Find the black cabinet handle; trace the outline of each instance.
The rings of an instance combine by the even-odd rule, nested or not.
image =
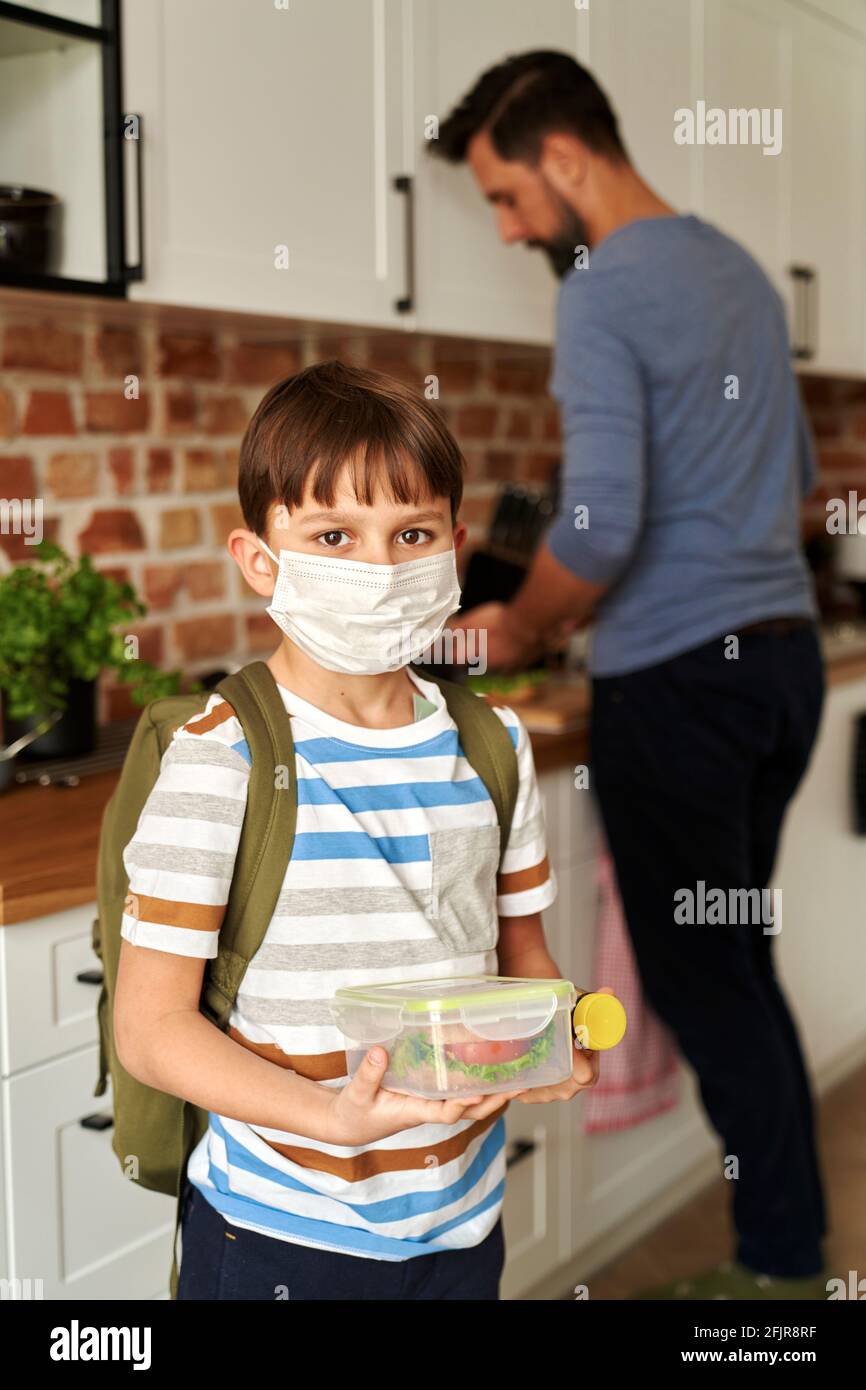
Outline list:
[[[82,984],[95,985],[102,985],[104,982],[104,972],[98,968],[90,968],[77,973],[75,979]]]
[[[794,328],[792,347],[792,356],[799,360],[810,360],[817,354],[817,335],[813,340],[812,328],[817,326],[817,305],[815,291],[817,280],[817,273],[813,267],[802,265],[792,265],[788,270],[795,283]]]
[[[509,1168],[521,1161],[536,1150],[537,1145],[534,1141],[520,1140],[516,1140],[510,1147],[509,1151],[506,1157],[506,1168]]]
[[[394,177],[393,186],[395,191],[404,195],[405,201],[405,237],[406,294],[393,302],[397,313],[409,313],[415,308],[415,243],[414,220],[414,186],[411,176],[403,175]]]
[[[112,1127],[114,1122],[113,1115],[105,1112],[96,1112],[80,1119],[80,1127],[90,1130],[103,1131]]]

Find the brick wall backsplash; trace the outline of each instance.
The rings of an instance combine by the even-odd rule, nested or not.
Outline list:
[[[293,323],[136,305],[45,299],[6,292],[0,302],[0,499],[41,498],[45,533],[74,554],[87,551],[103,569],[133,583],[149,611],[138,630],[141,655],[193,675],[270,650],[276,629],[225,550],[225,537],[241,521],[236,494],[238,448],[246,423],[265,390],[277,380],[315,361],[331,356],[391,373],[423,390],[430,376],[438,381],[439,403],[466,456],[467,472],[462,518],[468,525],[470,546],[483,538],[497,493],[506,480],[543,486],[560,456],[557,411],[546,390],[550,353],[541,348]],[[827,498],[866,490],[866,383],[809,376],[801,383],[821,452],[822,490],[803,507],[806,533],[823,530]],[[132,711],[125,689],[104,691],[102,717],[119,717]],[[0,547],[13,562],[33,554],[20,536],[0,534]]]

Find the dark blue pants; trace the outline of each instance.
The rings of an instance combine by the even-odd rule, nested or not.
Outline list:
[[[187,1182],[182,1218],[182,1254],[176,1299],[270,1301],[288,1297],[289,1301],[380,1300],[498,1300],[505,1250],[501,1219],[482,1243],[466,1250],[433,1253],[395,1262],[330,1252],[291,1243],[240,1228],[225,1221],[196,1188]]]
[[[786,807],[808,764],[825,695],[823,667],[816,632],[808,628],[779,633],[741,634],[739,660],[725,659],[722,637],[651,668],[593,682],[592,743],[594,782],[645,994],[695,1070],[708,1117],[723,1142],[724,1155],[737,1157],[739,1176],[733,1184],[733,1218],[738,1240],[736,1258],[752,1269],[780,1277],[807,1276],[821,1271],[825,1212],[814,1134],[810,1088],[796,1028],[773,970],[772,937],[761,924],[689,925],[675,922],[675,893],[683,889],[758,889],[769,886]],[[822,933],[832,951],[832,921],[817,921],[796,927]]]

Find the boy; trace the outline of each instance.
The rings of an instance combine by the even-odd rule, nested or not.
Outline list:
[[[434,408],[388,377],[328,361],[280,382],[262,400],[241,443],[239,494],[247,528],[232,531],[227,547],[284,636],[269,661],[294,737],[298,784],[297,836],[276,910],[242,982],[226,1033],[198,1012],[205,959],[215,957],[245,808],[250,758],[236,713],[220,695],[175,735],[123,859],[136,915],[124,915],[114,1018],[117,1053],[124,1067],[147,1084],[207,1108],[210,1126],[188,1162],[178,1299],[296,1299],[496,1299],[503,1262],[504,1108],[510,1098],[534,1104],[569,1098],[598,1077],[598,1056],[575,1050],[573,1079],[557,1087],[439,1102],[382,1089],[387,1054],[373,1046],[349,1083],[343,1043],[326,1005],[338,987],[365,982],[487,973],[545,977],[560,975],[545,946],[540,914],[557,893],[546,855],[542,811],[527,732],[511,709],[497,709],[516,746],[521,786],[498,882],[499,832],[493,803],[462,752],[440,689],[409,668],[459,605],[455,555],[466,533],[455,521],[462,494],[462,455]]]

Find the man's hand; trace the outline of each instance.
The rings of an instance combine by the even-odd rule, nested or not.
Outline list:
[[[488,603],[472,608],[463,616],[451,619],[447,626],[457,629],[487,629],[486,669],[508,671],[530,666],[549,648],[564,640],[571,632],[589,623],[595,607],[608,585],[581,580],[558,562],[542,543],[535,556],[528,574],[514,598],[508,603]]]
[[[542,644],[515,619],[510,606],[500,602],[492,602],[472,608],[465,616],[452,618],[446,626],[456,629],[486,630],[486,648],[476,643],[476,650],[485,656],[488,669],[500,671],[514,670],[531,664],[541,654]]]

